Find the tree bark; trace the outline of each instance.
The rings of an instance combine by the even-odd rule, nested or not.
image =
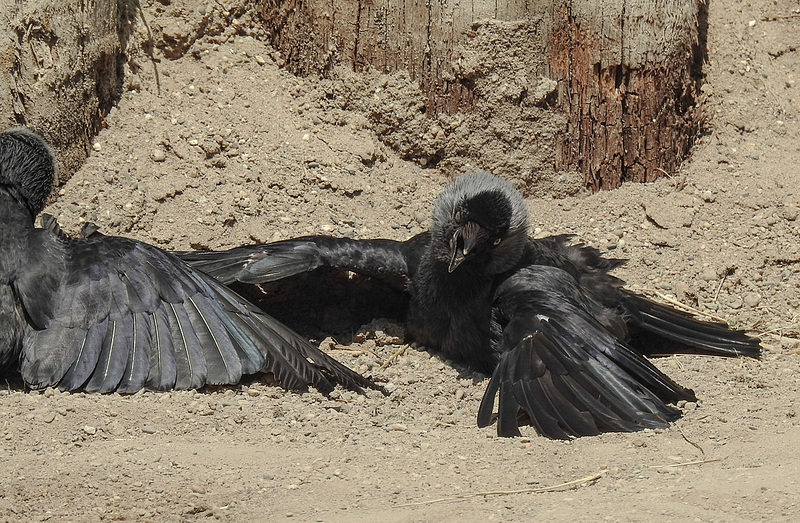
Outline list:
[[[275,47],[282,52],[288,68],[298,74],[325,74],[335,65],[345,65],[359,71],[369,66],[385,73],[405,69],[427,95],[427,115],[471,110],[481,102],[480,82],[495,73],[507,74],[509,70],[495,71],[486,68],[485,49],[475,50],[476,30],[492,30],[487,20],[518,22],[527,42],[515,56],[532,86],[540,75],[558,82],[556,109],[567,116],[568,123],[557,143],[543,144],[555,148],[556,168],[581,170],[586,186],[593,190],[617,188],[623,181],[651,181],[676,169],[689,150],[700,123],[695,107],[705,46],[705,6],[701,0],[289,0],[261,0],[261,12]],[[519,44],[519,30],[513,38],[498,30],[495,45],[498,50]]]
[[[552,76],[559,82],[559,107],[568,114],[568,123],[563,142],[557,144],[557,160],[560,165],[580,167],[588,187],[595,190],[615,188],[625,181],[648,182],[675,171],[690,149],[700,124],[696,103],[700,87],[702,62],[705,56],[706,22],[705,5],[697,1],[675,0],[606,0],[602,1],[570,2],[556,19],[549,47]]]
[[[114,0],[71,0],[56,2],[49,0],[30,1],[0,0],[0,12],[8,25],[0,29],[0,125],[4,128],[16,125],[26,125],[43,134],[56,150],[59,166],[59,183],[68,178],[85,160],[92,140],[102,124],[102,119],[118,99],[122,84],[123,51],[130,27],[125,18],[126,8],[136,15],[134,3]]]

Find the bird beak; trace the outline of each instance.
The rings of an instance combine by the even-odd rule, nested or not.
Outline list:
[[[471,251],[475,246],[477,242],[477,228],[465,228],[458,228],[453,237],[451,244],[451,259],[448,268],[448,273],[452,273],[466,258]]]

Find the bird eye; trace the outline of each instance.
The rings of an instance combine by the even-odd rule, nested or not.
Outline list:
[[[494,240],[493,245],[496,246],[500,244],[502,239],[500,238],[498,238]]]

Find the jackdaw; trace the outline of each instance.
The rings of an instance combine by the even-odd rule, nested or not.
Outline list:
[[[63,390],[133,393],[143,388],[157,390],[198,388],[206,384],[235,384],[245,375],[268,370],[287,389],[305,390],[309,383],[325,394],[333,390],[332,377],[353,390],[375,385],[341,364],[213,278],[190,267],[170,253],[136,240],[95,234],[86,238],[70,238],[51,220],[45,228],[34,227],[34,220],[44,207],[56,175],[53,150],[39,135],[23,127],[0,132],[0,372],[19,372],[26,385],[35,390],[53,386]]]
[[[568,234],[533,240],[529,235],[529,216],[523,196],[508,181],[484,172],[459,177],[446,187],[435,202],[431,229],[404,242],[388,240],[357,240],[317,236],[235,248],[224,252],[183,253],[184,260],[226,282],[260,283],[280,280],[326,266],[379,277],[401,277],[410,300],[406,320],[407,331],[412,339],[491,377],[477,416],[479,427],[493,423],[495,398],[499,394],[497,418],[499,436],[519,436],[518,424],[528,421],[542,434],[552,439],[663,427],[679,417],[679,411],[668,404],[682,400],[695,401],[694,392],[677,384],[647,360],[646,356],[686,353],[759,358],[761,353],[760,341],[721,324],[703,321],[625,289],[621,280],[608,273],[624,261],[602,257],[597,249],[574,243]]]

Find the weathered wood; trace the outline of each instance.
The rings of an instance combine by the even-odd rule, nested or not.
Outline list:
[[[15,0],[0,0],[0,8],[5,26],[0,29],[0,126],[4,128],[16,125],[26,125],[40,132],[54,145],[58,155],[60,182],[69,177],[84,162],[93,137],[99,129],[104,115],[109,111],[118,98],[122,83],[123,48],[129,26],[120,10],[133,3],[114,0],[34,0],[23,2]]]
[[[486,42],[485,33],[497,28],[495,49],[507,50],[520,43],[502,27],[484,23],[488,20],[516,21],[530,41],[517,53],[518,67],[533,85],[537,76],[546,76],[558,81],[557,109],[567,114],[568,123],[560,140],[548,145],[556,149],[555,163],[559,169],[579,168],[589,189],[610,189],[627,180],[648,181],[677,168],[690,146],[699,125],[694,107],[700,79],[698,74],[704,50],[704,7],[701,0],[461,0],[262,0],[261,11],[275,46],[283,53],[288,69],[301,74],[328,72],[333,65],[344,64],[358,71],[370,66],[384,72],[405,69],[427,95],[427,115],[471,110],[480,101],[480,81],[494,74],[510,74],[507,64],[494,71],[488,70],[486,49],[476,50],[477,41]],[[475,38],[478,30],[483,31],[483,39]],[[531,56],[531,51],[540,49],[539,56]]]
[[[427,94],[430,114],[450,113],[471,108],[473,103],[473,78],[459,74],[457,62],[461,53],[460,47],[472,32],[471,27],[476,22],[490,20],[515,20],[538,19],[551,2],[546,0],[522,1],[474,1],[452,2],[438,0],[261,0],[261,13],[274,44],[284,55],[287,68],[296,74],[325,73],[334,65],[347,64],[358,72],[368,66],[387,73],[401,69],[407,71]]]
[[[571,1],[556,19],[549,48],[552,75],[559,83],[559,107],[568,114],[568,128],[557,150],[557,162],[563,166],[578,165],[584,174],[587,186],[594,190],[614,188],[624,181],[650,181],[675,170],[688,152],[699,126],[699,117],[694,108],[700,85],[700,69],[705,46],[705,11],[697,1],[663,0],[653,2],[637,0]]]

